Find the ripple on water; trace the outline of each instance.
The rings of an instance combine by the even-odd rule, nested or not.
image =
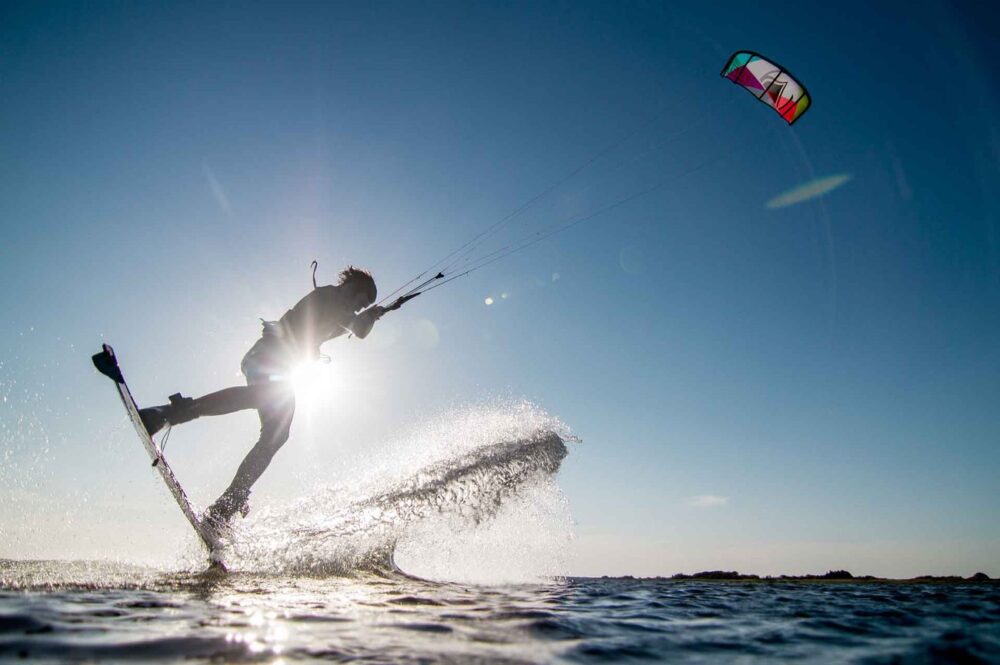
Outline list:
[[[26,591],[0,591],[0,661],[24,656],[55,661],[115,661],[148,659],[234,662],[319,659],[376,662],[607,662],[657,660],[766,663],[786,659],[887,663],[902,662],[1000,662],[1000,587],[993,585],[915,585],[863,584],[675,583],[663,581],[570,579],[535,585],[481,587],[389,578],[307,578],[237,574],[211,582],[174,575],[153,576],[142,588],[92,584]]]
[[[6,642],[0,645],[0,656],[15,656],[19,658],[50,659],[66,662],[93,660],[122,660],[131,659],[176,658],[233,661],[248,660],[254,653],[251,645],[229,641],[223,637],[204,637],[187,636],[150,639],[136,642],[87,644],[61,640],[49,640],[42,642],[35,640],[25,640]]]
[[[53,629],[51,625],[43,622],[31,616],[26,615],[14,614],[6,615],[0,614],[0,633],[14,633],[35,634],[45,632],[51,632]]]

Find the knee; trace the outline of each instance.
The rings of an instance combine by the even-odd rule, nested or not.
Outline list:
[[[265,428],[262,432],[261,440],[260,442],[272,455],[278,451],[287,441],[289,437],[289,428],[284,427],[276,429]]]
[[[272,444],[275,449],[282,447],[286,443],[289,438],[289,431],[287,428],[275,434],[272,438]]]

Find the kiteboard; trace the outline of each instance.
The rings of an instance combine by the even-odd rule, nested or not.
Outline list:
[[[177,480],[164,455],[162,447],[154,441],[142,423],[137,405],[124,378],[113,349],[110,345],[104,344],[101,352],[92,356],[93,362],[98,371],[114,381],[121,400],[140,440],[150,457],[153,466],[158,472],[186,518],[199,538],[208,550],[210,563],[213,568],[226,569],[222,558],[223,544],[218,535],[198,518],[185,492]]]

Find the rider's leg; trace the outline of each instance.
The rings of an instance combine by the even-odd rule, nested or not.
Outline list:
[[[274,455],[288,439],[290,427],[295,407],[294,394],[288,387],[281,384],[270,384],[275,388],[281,389],[276,398],[266,406],[259,409],[261,428],[260,438],[241,463],[230,485],[208,510],[209,517],[222,522],[228,522],[237,511],[244,510],[252,486],[264,472]],[[272,390],[272,395],[279,391]]]
[[[151,436],[167,425],[177,425],[204,416],[212,416],[223,415],[246,409],[262,409],[282,398],[285,391],[278,382],[266,382],[223,389],[196,399],[186,398],[179,395],[170,396],[170,404],[142,409],[138,413]]]
[[[197,412],[197,416],[212,416],[223,415],[246,409],[264,409],[285,397],[288,388],[277,382],[266,382],[243,386],[237,386],[223,389],[203,396],[194,400],[193,409]]]

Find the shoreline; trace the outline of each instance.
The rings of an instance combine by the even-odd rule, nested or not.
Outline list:
[[[660,576],[640,577],[628,575],[620,576],[603,576],[589,579],[685,582],[696,581],[781,583],[781,582],[818,583],[886,583],[909,584],[1000,584],[1000,578],[991,578],[984,573],[978,572],[968,577],[957,575],[923,575],[911,578],[889,578],[866,575],[856,576],[845,570],[836,570],[821,574],[791,575],[771,575],[743,574],[736,571],[704,571],[691,574],[679,573],[669,576]]]

